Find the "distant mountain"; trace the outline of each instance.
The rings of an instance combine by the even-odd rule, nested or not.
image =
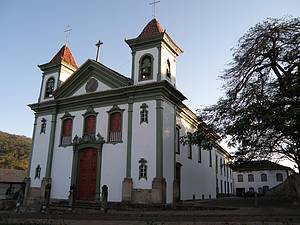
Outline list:
[[[28,166],[28,161],[31,149],[32,139],[24,136],[23,136],[11,134],[0,131],[0,168],[26,169]]]

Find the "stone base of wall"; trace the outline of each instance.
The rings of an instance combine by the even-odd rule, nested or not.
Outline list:
[[[152,189],[133,189],[132,202],[132,203],[143,204],[148,204],[152,203]]]
[[[122,202],[126,203],[143,204],[165,204],[166,202],[166,182],[164,178],[154,178],[152,182],[152,189],[133,189],[133,185],[132,180],[131,178],[124,178],[122,185]]]

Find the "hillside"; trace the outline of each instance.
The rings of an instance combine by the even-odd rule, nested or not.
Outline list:
[[[31,144],[32,142],[30,138],[24,136],[16,135],[11,134],[3,132],[0,131],[0,168],[26,169],[28,166],[28,160],[31,149]]]

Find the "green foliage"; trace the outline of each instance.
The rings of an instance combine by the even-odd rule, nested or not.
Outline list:
[[[251,28],[239,41],[238,45],[233,51],[233,60],[229,67],[221,77],[225,82],[224,88],[226,91],[226,96],[220,99],[216,104],[206,108],[200,114],[204,121],[213,126],[215,130],[223,136],[230,137],[229,145],[236,146],[237,150],[236,157],[249,159],[264,158],[279,156],[290,159],[300,166],[300,76],[300,18],[286,18],[284,19],[268,19]]]
[[[5,133],[0,131],[0,166],[1,168],[6,167],[17,169],[26,169],[28,166],[28,160],[31,149],[31,146],[32,142],[30,138],[23,136],[16,135]]]

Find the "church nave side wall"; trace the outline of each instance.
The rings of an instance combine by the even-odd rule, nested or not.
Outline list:
[[[188,144],[184,145],[180,144],[180,154],[176,154],[176,162],[181,163],[181,200],[189,200],[193,199],[193,194],[197,200],[203,198],[208,199],[209,197],[214,198],[216,197],[216,182],[214,155],[214,150],[211,150],[211,165],[210,162],[210,151],[206,150],[201,150],[201,163],[198,159],[199,150],[197,145],[192,145],[192,156],[190,159],[188,156],[188,150],[189,146]],[[176,120],[178,125],[180,126],[180,136],[184,136],[189,132],[193,132],[194,128],[186,121],[182,117],[177,116]]]

